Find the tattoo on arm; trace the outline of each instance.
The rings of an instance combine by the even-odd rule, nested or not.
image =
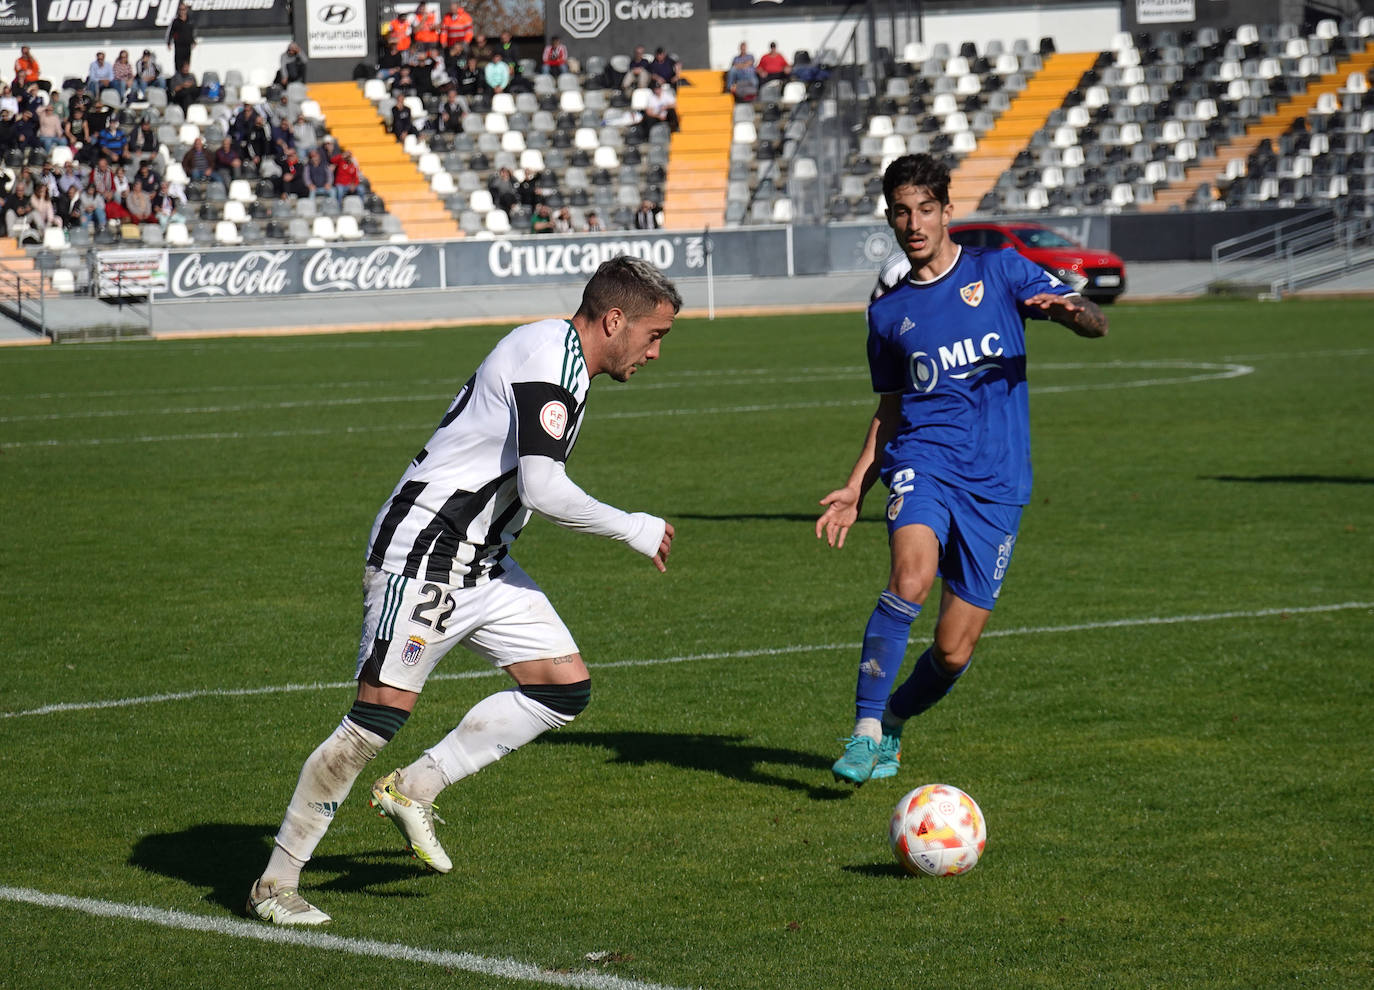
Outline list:
[[[1083,297],[1080,303],[1082,308],[1068,315],[1068,321],[1064,324],[1080,336],[1087,337],[1098,337],[1105,336],[1108,330],[1108,320],[1102,309],[1095,303]]]

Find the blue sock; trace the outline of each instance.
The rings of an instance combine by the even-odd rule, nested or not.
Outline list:
[[[933,648],[928,648],[918,659],[912,673],[891,696],[888,706],[892,715],[900,719],[906,719],[919,714],[932,706],[949,693],[957,680],[968,668],[968,663],[959,672],[951,674],[933,658]]]
[[[866,627],[856,687],[856,718],[880,718],[893,684],[904,660],[911,624],[921,611],[921,605],[907,601],[888,591],[883,591]]]

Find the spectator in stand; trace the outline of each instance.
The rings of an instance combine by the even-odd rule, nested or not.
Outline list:
[[[126,195],[125,204],[130,219],[137,224],[151,223],[155,222],[153,201],[150,193],[139,185],[134,184]]]
[[[302,113],[298,113],[291,130],[292,138],[292,145],[297,149],[298,153],[302,150],[307,150],[318,145],[319,139],[314,125]]]
[[[264,161],[271,159],[273,148],[270,131],[259,114],[254,110],[248,117],[238,142],[238,150],[244,164],[249,165],[256,171],[261,171]]]
[[[38,123],[33,112],[27,109],[22,109],[18,117],[14,119],[9,138],[9,146],[21,151],[25,156],[41,146],[38,134]]]
[[[680,84],[681,80],[679,68],[677,62],[669,56],[663,47],[658,47],[649,67],[650,74],[656,77],[669,86],[675,88]]]
[[[173,51],[173,64],[181,71],[189,74],[192,48],[197,44],[189,3],[183,2],[178,5],[177,13],[169,25],[165,37],[168,49]]]
[[[492,58],[483,71],[484,81],[488,90],[493,94],[505,92],[512,80],[512,74],[510,65],[506,63],[501,53],[498,51],[493,53]]]
[[[627,72],[621,82],[622,89],[628,91],[640,88],[648,88],[652,77],[652,60],[647,56],[645,47],[641,45],[635,47]]]
[[[54,202],[54,208],[65,229],[69,230],[82,225],[82,187],[79,183],[62,188]]]
[[[403,98],[398,97],[392,108],[390,126],[391,133],[399,140],[403,141],[406,135],[419,132],[413,121],[413,114]]]
[[[514,206],[518,204],[520,200],[518,188],[514,175],[511,169],[507,167],[501,167],[488,182],[488,189],[496,206],[509,214]]]
[[[737,83],[746,78],[753,80],[755,91],[757,87],[757,74],[754,55],[748,51],[747,42],[741,42],[737,53],[733,58],[725,77],[725,90],[733,94]]]
[[[160,149],[160,142],[153,126],[152,119],[148,116],[144,116],[130,137],[128,148],[131,156],[143,159],[157,156]]]
[[[184,195],[177,195],[170,183],[163,181],[160,185],[157,194],[153,197],[154,219],[164,231],[170,222],[185,222],[185,218],[182,208],[186,201]]]
[[[160,176],[153,171],[151,163],[145,160],[139,164],[136,172],[130,183],[130,188],[137,188],[150,195],[156,193],[160,185]]]
[[[56,199],[59,193],[58,177],[52,166],[51,162],[44,162],[39,173],[34,179],[36,183],[44,185],[52,198]]]
[[[88,181],[80,197],[81,226],[91,228],[97,231],[104,229],[108,221],[105,198],[98,191],[93,181]]]
[[[114,76],[113,65],[107,62],[104,51],[97,51],[95,59],[89,64],[85,87],[97,100],[104,88],[113,88]]]
[[[167,85],[169,102],[177,104],[184,111],[199,98],[200,89],[195,76],[191,74],[189,62],[184,62],[179,65],[178,72],[171,76]]]
[[[660,228],[662,220],[660,208],[646,197],[634,214],[634,229],[651,230]]]
[[[427,51],[438,47],[440,39],[440,18],[436,7],[430,4],[420,3],[412,16],[412,37],[414,45],[422,50]]]
[[[295,151],[291,149],[282,165],[279,186],[279,195],[284,198],[290,194],[298,198],[308,197],[310,192],[306,171],[305,163],[300,160]]]
[[[102,157],[97,159],[89,177],[89,183],[103,199],[106,219],[123,219],[128,215],[119,201],[119,192],[116,176],[107,159]]]
[[[213,160],[214,168],[214,176],[227,189],[233,179],[241,178],[243,174],[243,159],[240,151],[232,138],[227,135],[222,140],[219,148],[215,151]]]
[[[469,49],[469,54],[475,58],[479,69],[484,70],[486,66],[492,59],[495,53],[495,49],[489,41],[486,35],[480,33],[475,35],[474,39]]]
[[[46,184],[40,182],[34,185],[30,200],[32,222],[41,229],[53,227],[61,228],[64,224],[56,211],[50,190]]]
[[[575,228],[569,208],[563,206],[555,214],[553,219],[554,223],[554,232],[562,234],[571,233],[575,233]]]
[[[455,86],[460,96],[467,97],[474,96],[481,92],[484,84],[482,73],[475,57],[469,54],[464,60],[459,72],[455,75]]]
[[[539,203],[534,207],[531,217],[530,233],[539,234],[553,233],[555,229],[554,223],[550,207],[543,203]]]
[[[42,242],[42,233],[30,216],[32,209],[31,203],[32,191],[23,175],[13,183],[5,197],[3,205],[6,235],[22,244],[28,241]],[[0,114],[5,114],[9,111],[0,110]]]
[[[646,138],[650,128],[656,123],[666,123],[673,132],[679,131],[680,124],[676,109],[676,97],[673,88],[655,77],[651,84],[649,96],[642,111],[643,115],[642,125]]]
[[[37,137],[45,151],[51,153],[52,149],[60,145],[66,145],[66,136],[62,120],[51,105],[45,105],[40,108],[37,117]]]
[[[106,124],[96,137],[95,142],[99,149],[100,156],[116,163],[126,163],[129,159],[128,145],[129,135],[119,127],[119,120],[116,114],[111,113],[107,118]]]
[[[62,172],[58,179],[59,194],[66,194],[73,188],[79,193],[86,183],[86,176],[84,170],[80,169],[74,161],[68,161],[63,166]]]
[[[318,194],[333,195],[331,171],[329,164],[323,159],[319,149],[311,149],[308,153],[304,168],[305,181],[308,189],[309,198],[313,201]]]
[[[758,61],[757,71],[762,84],[774,80],[786,80],[790,72],[790,67],[785,57],[780,53],[776,42],[771,42],[768,50]]]
[[[543,50],[541,61],[541,72],[556,77],[568,70],[569,52],[559,36],[553,36]]]
[[[93,144],[85,110],[78,105],[69,110],[69,117],[64,126],[66,141],[79,161],[90,164],[98,150]]]
[[[588,210],[585,216],[585,231],[590,233],[605,232],[606,228],[599,215],[596,210]]]
[[[165,89],[165,83],[162,78],[162,71],[161,67],[150,49],[145,49],[136,65],[133,86],[134,100],[142,100],[146,95],[147,89],[151,87]]]
[[[270,131],[271,149],[270,153],[272,158],[279,163],[284,160],[287,150],[297,150],[298,154],[307,149],[300,148],[295,138],[292,122],[284,119],[273,124]]]
[[[211,178],[214,173],[216,162],[215,155],[205,148],[203,138],[196,136],[191,147],[182,158],[182,167],[190,181],[199,182]]]
[[[113,81],[112,86],[120,95],[122,101],[128,101],[134,86],[135,76],[134,66],[130,61],[129,50],[120,50],[112,67],[113,73]]]
[[[12,88],[6,84],[0,83],[0,110],[7,110],[12,116],[17,116],[20,111],[19,102],[16,94],[23,91],[16,88]]]
[[[499,52],[504,60],[510,67],[512,79],[507,91],[514,92],[528,92],[533,90],[533,84],[523,76],[520,66],[520,60],[515,39],[510,31],[502,31],[495,47],[495,52]]]
[[[38,61],[34,57],[29,46],[23,45],[19,56],[14,63],[15,78],[14,87],[21,90],[31,83],[42,84],[41,73]]]
[[[306,83],[307,59],[297,43],[293,42],[289,43],[279,61],[279,68],[276,78],[277,85],[284,87],[294,82]]]
[[[441,22],[441,43],[444,48],[450,50],[457,46],[466,46],[473,40],[474,26],[472,15],[459,3],[453,1]]]
[[[361,179],[357,164],[351,151],[342,150],[330,160],[333,171],[332,178],[334,194],[341,204],[344,197],[348,195],[359,194],[361,190]]]
[[[390,85],[391,81],[399,72],[403,64],[402,54],[397,47],[395,38],[389,35],[383,39],[382,51],[379,56],[377,78]]]
[[[467,101],[460,97],[455,86],[450,86],[446,91],[445,99],[438,108],[438,126],[440,130],[452,133],[461,132],[463,120],[471,110]]]

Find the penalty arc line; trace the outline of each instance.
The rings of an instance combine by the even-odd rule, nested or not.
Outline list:
[[[1272,608],[1211,613],[1131,618],[1071,624],[991,630],[983,634],[983,639],[1231,620],[1374,609],[1374,602],[1356,601],[1322,605]],[[0,712],[0,719],[124,707],[163,702],[191,700],[210,697],[223,698],[354,688],[356,680],[275,685],[233,689],[207,689],[85,702],[58,703],[20,711]],[[794,644],[785,646],[611,661],[587,665],[594,670],[651,666],[721,659],[736,659],[858,649],[860,644],[853,642],[819,644]],[[429,681],[464,680],[495,676],[502,672],[493,668],[469,671],[432,674]]]
[[[632,980],[598,972],[558,972],[508,958],[489,958],[466,952],[425,949],[402,944],[330,935],[319,932],[270,926],[257,922],[200,915],[176,910],[47,893],[27,888],[0,886],[0,900],[83,913],[88,915],[148,923],[170,928],[355,955],[445,967],[487,976],[589,990],[676,990],[666,985]]]

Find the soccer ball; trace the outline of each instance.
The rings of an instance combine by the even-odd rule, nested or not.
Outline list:
[[[985,847],[986,827],[982,811],[970,796],[958,788],[943,784],[928,784],[912,790],[899,800],[890,820],[889,841],[896,859],[913,875],[925,874],[934,876],[955,875],[971,870],[977,863]]]

